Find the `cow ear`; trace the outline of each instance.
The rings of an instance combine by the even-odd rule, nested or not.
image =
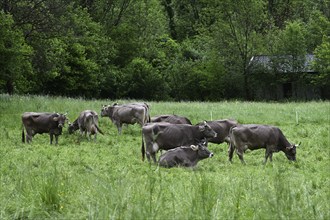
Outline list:
[[[200,131],[204,131],[205,129],[205,123],[204,125],[200,125],[199,128]]]
[[[288,147],[286,147],[286,150],[290,150],[294,148],[295,145],[291,145]]]
[[[192,145],[190,146],[193,151],[197,151],[198,150],[198,146],[194,145]]]

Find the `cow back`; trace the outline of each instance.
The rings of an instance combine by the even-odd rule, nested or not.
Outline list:
[[[59,124],[58,121],[57,121],[53,119],[59,116],[59,114],[55,113],[41,113],[31,112],[27,112],[23,114],[22,119],[23,124],[28,132],[33,129],[34,133],[43,133],[48,132],[52,129],[57,129]]]

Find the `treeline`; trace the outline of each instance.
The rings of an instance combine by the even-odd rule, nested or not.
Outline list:
[[[329,86],[330,60],[330,5],[329,0],[220,0],[62,0],[1,0],[0,9],[0,93],[42,94],[85,97],[90,98],[128,98],[152,100],[215,100],[241,98],[252,99],[251,92],[260,80],[266,80],[268,76],[259,76],[251,79],[249,72],[249,61],[253,55],[290,55],[296,57],[314,54],[317,59],[312,65],[320,74],[309,76],[302,74],[298,75],[312,85]],[[286,76],[276,77],[274,81],[280,81]]]

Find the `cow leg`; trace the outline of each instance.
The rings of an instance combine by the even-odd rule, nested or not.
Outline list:
[[[150,153],[148,152],[146,152],[146,156],[149,163],[150,163]]]
[[[53,140],[53,133],[50,133],[50,144],[52,144]]]
[[[242,163],[242,164],[246,164],[244,160],[243,155],[244,154],[243,150],[240,150],[236,149],[236,152],[238,156]]]
[[[80,131],[80,133],[78,141],[80,141],[84,134],[84,132],[81,128]]]
[[[87,133],[88,141],[90,141],[91,137],[91,132],[89,130]]]
[[[55,145],[58,145],[58,139],[59,135],[55,135]]]
[[[26,135],[26,137],[27,143],[31,143],[32,141],[32,134],[31,136],[28,132]]]
[[[156,156],[156,152],[152,152],[151,155],[152,158],[155,164],[157,163]]]
[[[35,134],[33,130],[32,129],[29,133],[27,130],[26,134],[26,138],[27,142],[28,143],[32,142],[32,138],[34,135]]]
[[[116,124],[119,135],[121,135],[122,131],[122,124]]]
[[[231,142],[228,148],[229,161],[232,162],[233,155],[234,151],[234,146]]]
[[[268,163],[267,162],[268,156],[269,158],[272,163],[272,151],[267,149],[266,148],[265,157],[264,164]]]

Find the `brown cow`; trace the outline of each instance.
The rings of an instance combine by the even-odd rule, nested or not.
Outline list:
[[[202,142],[196,145],[178,147],[167,151],[165,154],[161,155],[159,161],[159,165],[164,167],[169,168],[177,166],[192,167],[196,166],[199,161],[208,158],[213,157],[213,153],[209,151],[205,144],[206,144],[206,142]]]
[[[187,118],[183,116],[173,115],[158,115],[160,116],[155,116],[151,118],[151,122],[155,123],[158,122],[165,122],[173,124],[192,124],[190,120]]]
[[[142,126],[146,123],[147,119],[146,120],[147,115],[145,106],[135,105],[118,105],[116,104],[111,106],[109,105],[104,105],[101,111],[101,117],[106,117],[107,115],[116,126],[118,130],[118,133],[121,134],[123,124],[133,124],[137,123],[141,125]]]
[[[230,137],[229,157],[229,161],[232,162],[233,153],[235,149],[238,156],[243,164],[245,164],[243,157],[244,152],[248,149],[253,150],[264,148],[266,149],[264,163],[266,163],[268,158],[272,161],[272,156],[274,152],[283,151],[288,159],[294,161],[296,160],[296,147],[300,145],[290,144],[282,132],[278,127],[266,125],[247,124],[245,125],[241,125],[234,127],[232,127],[229,133]]]
[[[214,137],[218,134],[205,122],[202,126],[194,125],[196,126],[185,124],[171,124],[162,122],[160,123],[149,123],[142,127],[142,145],[141,149],[142,153],[142,159],[143,161],[146,154],[148,160],[150,163],[150,155],[156,164],[156,153],[161,149],[167,150],[182,146],[188,146],[197,144],[206,138]],[[144,146],[144,141],[146,145],[146,152]]]
[[[53,137],[55,134],[55,140],[56,146],[58,143],[58,136],[61,135],[64,124],[67,119],[66,114],[52,113],[47,113],[29,112],[25,112],[22,116],[22,121],[24,128],[22,129],[22,142],[25,142],[24,127],[25,128],[26,132],[26,139],[29,144],[32,140],[32,137],[36,134],[38,134],[49,133],[50,137],[50,143],[51,145],[53,141]]]

